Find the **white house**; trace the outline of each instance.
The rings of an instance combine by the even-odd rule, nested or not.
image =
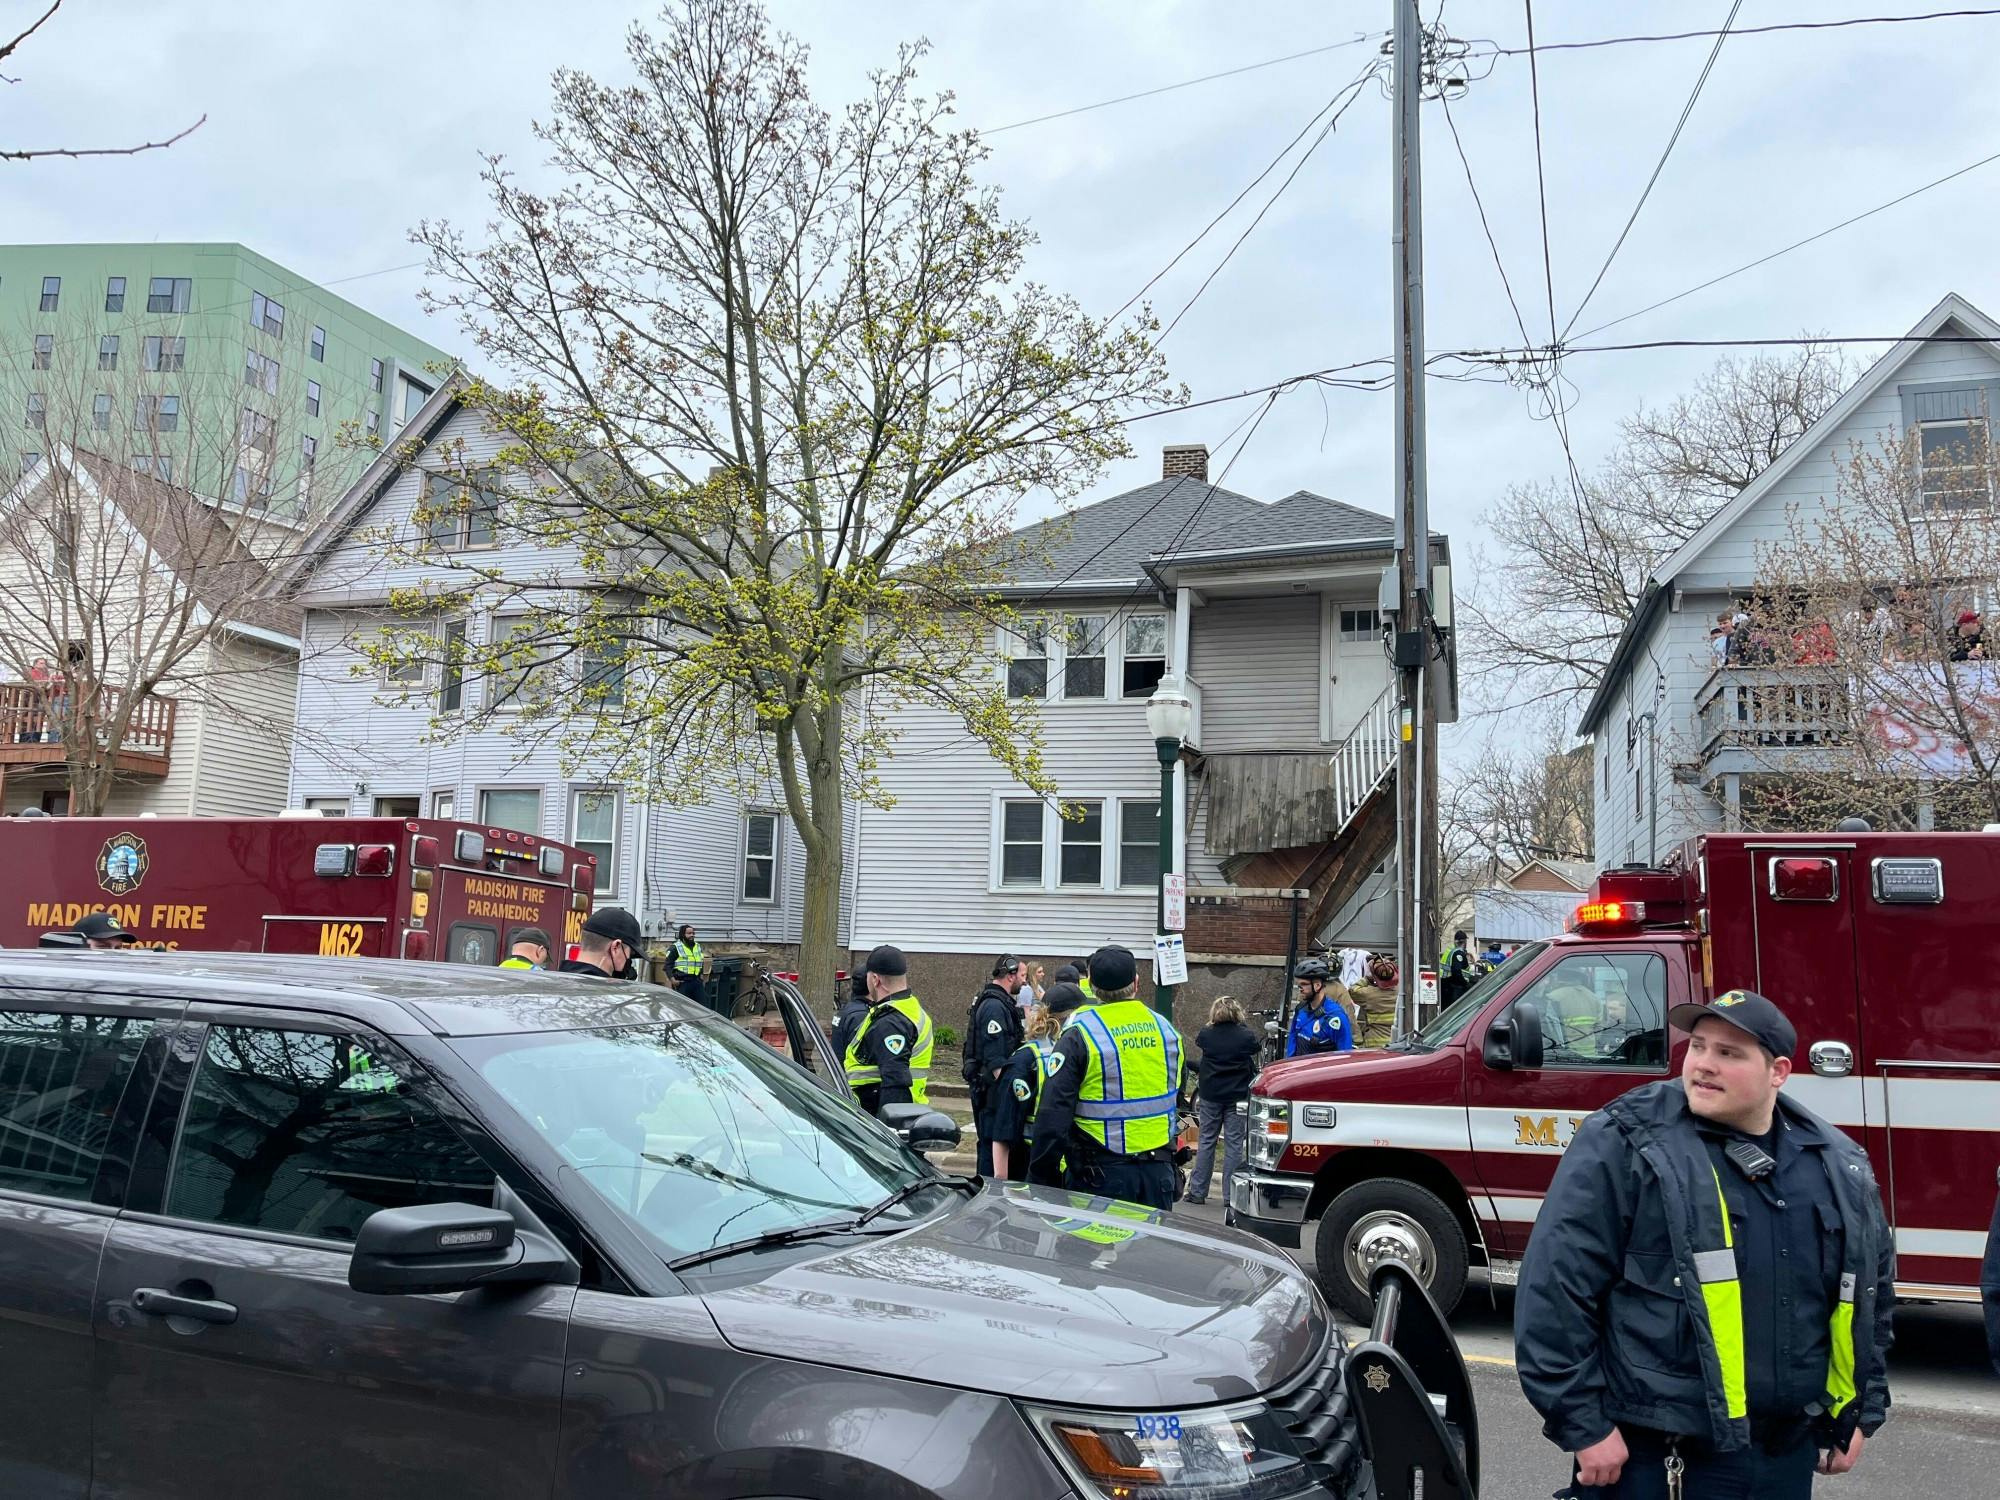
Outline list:
[[[1655,570],[1578,727],[1594,744],[1595,846],[1599,865],[1656,861],[1692,834],[1758,825],[1755,803],[1765,777],[1783,775],[1786,758],[1813,754],[1810,735],[1795,732],[1800,702],[1784,669],[1716,665],[1708,633],[1719,612],[1750,596],[1757,586],[1761,550],[1784,537],[1793,514],[1809,519],[1837,497],[1839,465],[1855,446],[1877,449],[1921,428],[1926,449],[1973,446],[2000,403],[2000,325],[1953,293],[1947,296],[1871,366],[1816,423]],[[1765,724],[1759,716],[1777,710],[1787,715],[1785,725]]]
[[[778,945],[798,941],[804,872],[803,851],[779,803],[704,799],[691,806],[651,805],[589,764],[566,769],[556,745],[511,736],[496,724],[474,722],[444,738],[433,732],[433,718],[480,709],[501,684],[433,666],[393,681],[368,665],[357,644],[390,622],[390,592],[432,581],[463,589],[467,576],[447,564],[471,556],[509,583],[578,587],[588,584],[571,549],[510,535],[497,507],[472,506],[450,535],[425,538],[440,560],[379,542],[384,535],[415,545],[413,517],[429,473],[492,462],[503,443],[461,399],[465,379],[449,378],[335,506],[279,581],[304,606],[303,655],[297,714],[297,751],[290,783],[292,805],[341,812],[453,816],[569,842],[599,856],[597,902],[631,908],[654,935],[693,921],[706,944]],[[440,632],[465,631],[475,643],[506,633],[513,617],[476,602],[465,613],[436,622]],[[661,762],[672,767],[671,748],[660,745]]]
[[[1394,532],[1390,519],[1304,490],[1271,504],[1210,484],[1205,447],[1166,448],[1161,480],[1080,508],[1068,521],[1019,533],[1030,558],[1002,594],[1035,624],[1016,639],[996,631],[993,666],[1017,697],[1037,700],[1050,769],[1076,819],[1017,783],[946,713],[912,709],[897,724],[903,736],[881,775],[894,806],[861,808],[855,946],[892,941],[911,953],[925,985],[971,994],[992,955],[1006,949],[1056,964],[1113,940],[1150,955],[1157,887],[1161,772],[1146,722],[1146,701],[1165,672],[1184,677],[1197,719],[1176,774],[1173,868],[1190,873],[1190,962],[1276,984],[1296,907],[1300,938],[1393,947],[1396,908],[1380,870],[1394,850],[1392,676],[1377,602]],[[1448,544],[1432,539],[1442,597],[1448,598]],[[1441,672],[1444,710],[1456,709],[1452,673]]]

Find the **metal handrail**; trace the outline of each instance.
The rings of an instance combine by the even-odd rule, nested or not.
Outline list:
[[[1397,725],[1398,687],[1392,683],[1370,706],[1329,759],[1333,773],[1336,822],[1335,836],[1346,827],[1397,766],[1398,754]]]

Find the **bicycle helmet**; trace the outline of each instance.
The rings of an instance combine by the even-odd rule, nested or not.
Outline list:
[[[1331,971],[1328,965],[1323,959],[1316,957],[1307,957],[1299,962],[1294,969],[1294,980],[1325,982],[1331,978]]]

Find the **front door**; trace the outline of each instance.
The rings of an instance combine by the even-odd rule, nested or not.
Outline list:
[[[551,1287],[432,1296],[368,1296],[347,1287],[348,1257],[359,1224],[378,1208],[428,1202],[490,1203],[495,1175],[429,1103],[416,1069],[389,1047],[338,1023],[197,1014],[179,1029],[156,1100],[127,1212],[109,1235],[96,1283],[95,1409],[116,1416],[94,1424],[94,1494],[126,1500],[208,1500],[231,1495],[340,1500],[376,1492],[545,1500],[553,1484],[567,1322],[575,1288]]]
[[[1372,602],[1331,600],[1328,606],[1327,682],[1324,691],[1323,735],[1326,740],[1339,743],[1350,736],[1391,680],[1385,660],[1380,614]]]
[[[1483,1031],[1473,1037],[1467,1062],[1471,1131],[1478,1176],[1493,1204],[1494,1255],[1518,1260],[1562,1152],[1584,1118],[1629,1089],[1667,1075],[1669,1055],[1668,1009],[1686,999],[1683,969],[1657,950],[1607,947],[1566,948],[1514,997],[1532,1002],[1540,1013],[1544,1045],[1543,1065],[1538,1069],[1496,1067],[1482,1059]],[[1509,1017],[1512,1008],[1495,1013],[1494,1021]]]

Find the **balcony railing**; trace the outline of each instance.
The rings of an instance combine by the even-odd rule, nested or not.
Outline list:
[[[1787,669],[1724,667],[1714,670],[1703,684],[1696,701],[1700,756],[1705,761],[1724,750],[1821,749],[1843,744],[1849,728],[1848,688],[1815,667]]]
[[[0,764],[19,766],[62,765],[66,759],[64,736],[75,715],[66,688],[56,683],[0,683]],[[114,751],[117,769],[137,774],[164,775],[171,755],[177,709],[175,699],[147,696],[138,702]],[[101,748],[108,744],[104,726],[117,721],[122,712],[124,695],[118,689],[99,687],[85,717]]]

